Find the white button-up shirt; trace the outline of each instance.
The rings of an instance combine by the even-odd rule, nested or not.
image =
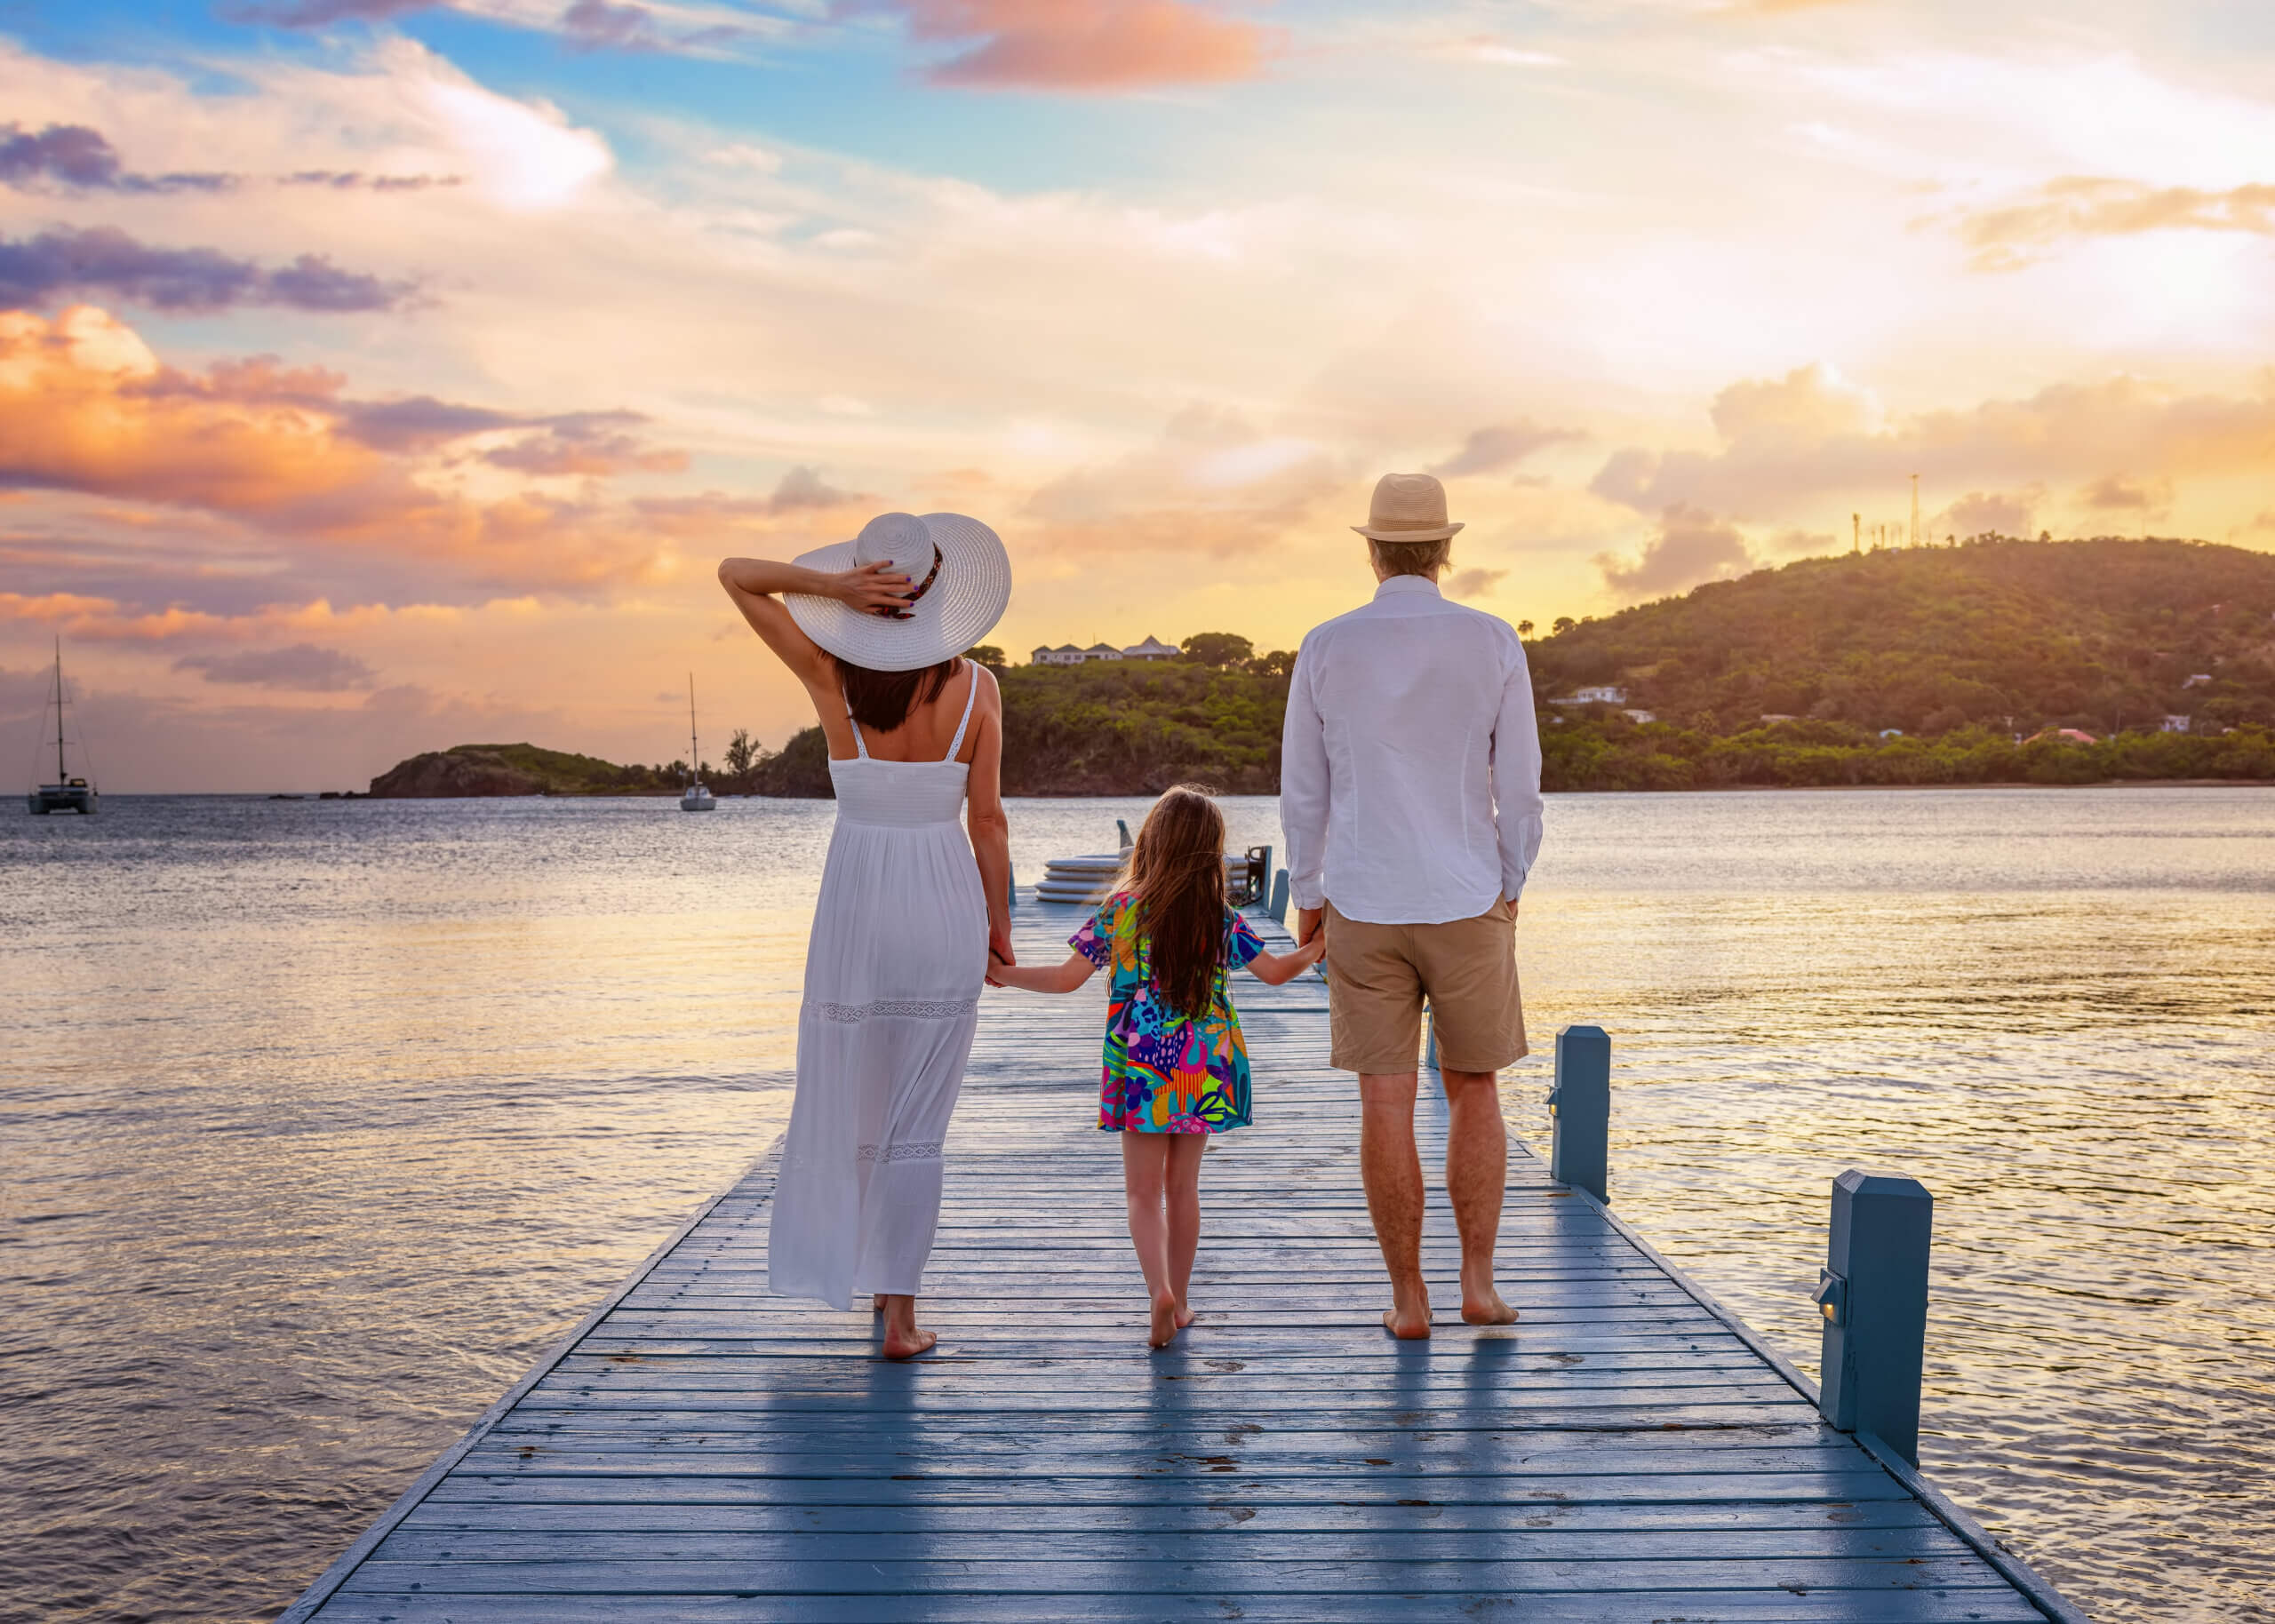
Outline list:
[[[1519,897],[1543,833],[1539,738],[1522,641],[1505,620],[1445,600],[1427,577],[1397,575],[1380,584],[1372,602],[1314,628],[1304,640],[1293,673],[1284,725],[1281,807],[1294,905],[1317,909],[1327,897],[1345,918],[1384,924],[1433,923],[1476,917],[1502,897]]]

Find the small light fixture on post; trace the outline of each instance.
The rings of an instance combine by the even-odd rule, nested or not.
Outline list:
[[[1600,1201],[1608,1201],[1608,1151],[1609,1042],[1607,1032],[1594,1025],[1575,1024],[1560,1031],[1555,1042],[1555,1079],[1548,1097],[1553,1120],[1550,1177],[1588,1191]]]
[[[1933,1201],[1924,1186],[1909,1177],[1869,1174],[1851,1168],[1832,1181],[1827,1262],[1814,1296],[1822,1318],[1820,1411],[1830,1424],[1841,1431],[1871,1433],[1916,1466]]]

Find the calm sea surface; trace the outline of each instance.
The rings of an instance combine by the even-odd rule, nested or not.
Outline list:
[[[833,809],[826,803],[730,801],[699,819],[663,800],[393,803],[115,797],[99,818],[0,819],[0,1620],[267,1620],[690,1208],[739,1173],[785,1121],[804,933]],[[1558,797],[1518,938],[1538,1055],[1508,1074],[1507,1099],[1543,1147],[1546,1036],[1569,1021],[1596,1020],[1615,1035],[1614,1205],[1796,1359],[1814,1370],[1813,1286],[1832,1176],[1852,1163],[1918,1175],[1937,1198],[1924,1466],[1940,1484],[2104,1621],[2275,1620],[2275,791],[2141,789]],[[1142,801],[1014,802],[1015,864],[1031,880],[1044,856],[1103,848]],[[1236,843],[1279,840],[1272,800],[1231,802]]]

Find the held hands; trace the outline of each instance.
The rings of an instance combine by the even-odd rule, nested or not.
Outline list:
[[[864,612],[874,614],[903,609],[907,601],[910,577],[899,572],[889,560],[846,570],[828,577],[829,594]]]
[[[1316,936],[1324,946],[1321,909],[1302,908],[1297,911],[1296,928],[1293,933],[1294,938],[1299,947],[1308,946]]]
[[[1008,924],[991,923],[989,935],[989,973],[985,979],[988,986],[1000,988],[1006,984],[993,973],[998,966],[1015,967],[1017,961]]]

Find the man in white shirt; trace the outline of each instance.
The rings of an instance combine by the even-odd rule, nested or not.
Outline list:
[[[1444,600],[1435,585],[1460,524],[1447,522],[1443,488],[1430,475],[1392,474],[1377,482],[1366,536],[1378,585],[1372,602],[1314,628],[1304,640],[1291,680],[1283,739],[1281,810],[1298,943],[1326,929],[1333,1064],[1360,1074],[1361,1179],[1394,1295],[1384,1324],[1400,1338],[1427,1338],[1432,1315],[1419,1261],[1425,1193],[1414,1130],[1422,1005],[1430,1002],[1449,1112],[1446,1181],[1461,1240],[1463,1318],[1477,1325],[1514,1321],[1494,1281],[1494,1254],[1505,1187],[1506,1146],[1496,1073],[1527,1052],[1513,951],[1516,905],[1541,840],[1540,747],[1523,643],[1505,620]]]

